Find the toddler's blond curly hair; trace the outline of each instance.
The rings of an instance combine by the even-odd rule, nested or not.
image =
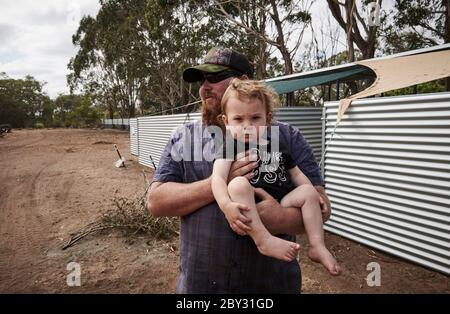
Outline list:
[[[226,115],[226,105],[231,96],[237,96],[240,100],[255,99],[260,100],[265,107],[266,111],[266,114],[273,113],[275,108],[279,106],[280,104],[279,96],[268,86],[264,83],[260,81],[254,80],[242,80],[238,78],[234,78],[225,92],[222,98],[221,105],[221,111],[223,115]]]

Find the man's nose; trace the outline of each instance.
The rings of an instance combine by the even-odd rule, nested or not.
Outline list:
[[[201,88],[209,90],[211,89],[211,84],[206,80],[205,79],[201,85]]]

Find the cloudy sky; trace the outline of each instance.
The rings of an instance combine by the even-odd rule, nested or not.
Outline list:
[[[54,98],[60,93],[66,93],[70,90],[66,85],[67,66],[69,59],[76,54],[76,49],[72,44],[71,39],[77,28],[82,15],[96,15],[100,7],[97,0],[0,0],[0,72],[5,72],[11,78],[22,78],[29,73],[38,80],[47,82],[44,89],[50,97]]]

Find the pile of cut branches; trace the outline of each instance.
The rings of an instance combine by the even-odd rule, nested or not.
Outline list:
[[[129,234],[138,234],[136,233],[146,234],[158,239],[169,239],[179,234],[179,217],[155,217],[149,214],[146,207],[145,198],[148,187],[143,196],[130,199],[124,197],[114,198],[113,201],[114,206],[103,214],[99,220],[89,224],[77,233],[71,234],[70,240],[63,246],[63,250],[73,245],[85,237],[102,231],[116,229],[125,231]]]

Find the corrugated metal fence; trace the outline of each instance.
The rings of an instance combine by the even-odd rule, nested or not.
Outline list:
[[[115,119],[102,119],[102,124],[107,128],[114,128],[129,129],[129,125],[130,123],[128,118],[117,118]]]
[[[321,157],[322,145],[322,108],[312,107],[285,107],[281,109],[276,113],[275,118],[279,121],[286,122],[299,129],[312,147],[316,158],[319,161]]]
[[[166,115],[141,117],[137,118],[138,128],[139,157],[138,158],[139,163],[153,168],[152,159],[156,166],[157,166],[164,148],[168,141],[172,133],[177,127],[189,122],[191,122],[200,118],[200,113],[192,113],[188,115],[184,114]]]
[[[191,122],[200,119],[200,113],[190,113],[189,115],[183,114],[141,117],[137,118],[137,134],[133,136],[130,131],[130,139],[132,153],[138,151],[139,163],[149,167],[153,167],[152,163],[149,156],[151,156],[155,164],[158,165],[160,156],[173,130],[185,123]],[[322,112],[322,108],[314,108],[292,107],[290,108],[280,108],[275,117],[278,121],[287,122],[300,129],[313,148],[317,159],[320,158],[322,142],[321,140],[322,134],[322,124],[321,120]],[[139,142],[137,151],[132,145]]]
[[[428,95],[369,99],[355,101],[344,116],[337,129],[333,139],[329,142],[336,120],[338,102],[325,103],[326,119],[326,141],[328,145],[325,156],[325,176],[327,193],[332,201],[332,218],[326,224],[326,230],[450,275],[450,93],[441,93]]]

